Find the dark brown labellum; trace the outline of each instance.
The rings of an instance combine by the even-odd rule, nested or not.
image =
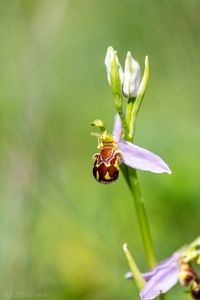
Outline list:
[[[182,261],[181,266],[179,277],[179,281],[181,285],[185,286],[189,286],[193,280],[197,277],[197,275],[195,271],[188,263],[183,262]]]
[[[200,279],[198,278],[196,278],[192,283],[192,287],[191,292],[193,300],[194,299],[200,299]]]
[[[118,178],[119,172],[119,164],[121,163],[122,159],[122,155],[115,147],[111,146],[106,146],[101,149],[100,153],[95,155],[94,157],[95,163],[94,161],[93,174],[94,176],[97,181],[103,183],[110,183],[114,181]]]

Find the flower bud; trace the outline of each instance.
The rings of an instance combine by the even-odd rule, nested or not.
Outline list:
[[[125,63],[124,79],[123,88],[123,95],[129,98],[135,98],[137,95],[138,90],[140,82],[140,66],[138,62],[132,57],[131,52],[128,52],[127,55]]]
[[[105,63],[107,72],[107,77],[108,81],[111,86],[112,87],[115,82],[115,81],[119,81],[122,86],[123,82],[123,71],[121,65],[120,65],[118,57],[115,50],[114,51],[113,47],[108,47],[105,59]],[[115,67],[116,64],[116,69]]]

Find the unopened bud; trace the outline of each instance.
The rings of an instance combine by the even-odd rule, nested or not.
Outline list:
[[[123,87],[123,93],[125,97],[130,98],[136,98],[140,83],[140,66],[138,62],[133,58],[130,51],[127,54],[126,60],[125,63],[124,80]]]
[[[117,52],[112,48],[114,47],[108,47],[105,59],[105,62],[107,74],[107,78],[110,85],[111,86],[114,93],[121,93],[121,89],[123,82],[123,71],[118,59]]]

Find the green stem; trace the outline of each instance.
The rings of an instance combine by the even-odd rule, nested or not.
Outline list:
[[[125,118],[122,110],[118,110],[118,113],[120,117],[122,124],[122,125],[126,134],[127,130],[128,132],[127,122],[126,124],[126,119]]]
[[[127,182],[129,188],[133,197],[135,207],[138,220],[142,238],[144,246],[147,262],[150,269],[154,268],[156,264],[156,261],[153,246],[150,230],[149,224],[146,213],[143,198],[140,189],[136,171],[135,169],[130,169],[126,166],[124,165],[122,169],[123,172]]]
[[[131,131],[131,125],[129,124],[132,124],[132,118],[133,110],[135,99],[136,98],[129,98],[126,106],[126,119],[127,127],[128,127],[126,132],[125,130],[125,139],[128,140],[132,140],[130,133]]]
[[[139,225],[144,246],[145,253],[148,265],[152,269],[156,266],[156,260],[152,240],[149,224],[147,216],[145,209],[144,202],[140,189],[139,183],[136,170],[128,167],[124,165],[122,168],[123,173],[125,177],[129,188],[132,195],[135,207]],[[144,91],[137,96],[136,99],[129,99],[127,105],[127,111],[126,122],[128,125],[128,131],[125,131],[125,139],[132,143],[134,138],[135,130],[135,125],[137,116],[145,90],[146,90],[146,85],[148,81],[148,76],[143,76],[143,84],[145,87]],[[149,69],[146,67],[145,74],[149,75]],[[148,65],[148,61],[147,59],[146,66]]]
[[[147,215],[145,210],[144,201],[140,190],[139,183],[137,175],[136,170],[131,170],[130,174],[132,190],[132,194],[134,201],[135,206],[138,217],[138,220],[144,245],[147,262],[149,266],[151,269],[155,267],[156,263],[156,261],[154,251],[151,234],[148,220]]]
[[[144,246],[147,263],[150,269],[154,268],[156,264],[156,259],[155,257],[151,234],[148,220],[147,215],[145,210],[144,201],[140,190],[139,183],[137,176],[136,170],[128,168],[125,164],[121,165],[121,169],[123,173],[129,188],[133,197],[134,203],[135,206],[142,238]],[[158,296],[160,297],[155,298],[158,300],[164,300],[164,294]]]

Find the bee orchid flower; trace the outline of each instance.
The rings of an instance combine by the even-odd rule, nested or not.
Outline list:
[[[129,142],[122,139],[122,125],[118,113],[115,118],[114,126],[112,135],[108,133],[104,126],[102,121],[96,119],[92,124],[92,125],[100,128],[102,132],[99,136],[99,141],[98,148],[101,152],[94,155],[94,161],[93,174],[95,178],[98,182],[105,183],[109,183],[114,181],[118,178],[119,172],[119,165],[123,163],[132,168],[145,171],[149,171],[155,173],[165,173],[171,174],[171,171],[167,164],[157,155],[147,150]]]
[[[191,246],[182,248],[182,249],[174,253],[169,257],[161,262],[151,271],[146,273],[142,273],[142,276],[146,282],[145,287],[141,290],[140,295],[141,300],[150,300],[155,298],[161,294],[165,293],[173,287],[179,282],[183,286],[189,287],[189,292],[193,299],[200,299],[200,278],[195,271],[191,265],[192,261],[196,259],[199,264],[199,256],[200,254],[198,249],[200,240],[199,237]],[[132,272],[125,273],[125,278],[129,279],[133,277]]]

